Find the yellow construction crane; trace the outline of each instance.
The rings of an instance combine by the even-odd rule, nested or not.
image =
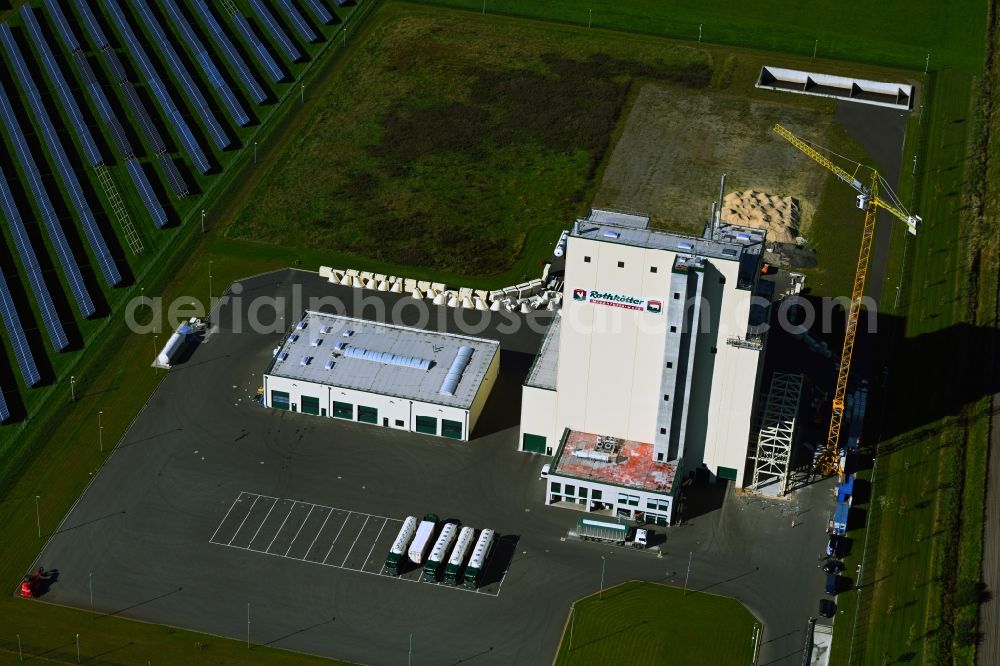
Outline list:
[[[818,471],[823,474],[844,473],[840,465],[839,440],[845,407],[847,387],[868,267],[875,228],[876,214],[880,207],[905,223],[910,234],[916,235],[922,221],[919,216],[911,215],[898,206],[884,200],[878,196],[878,187],[881,179],[877,171],[871,168],[871,181],[868,187],[856,176],[862,165],[857,165],[853,174],[839,167],[810,145],[790,132],[780,124],[776,124],[773,130],[802,152],[824,167],[857,191],[857,207],[865,211],[865,216],[844,340],[833,401],[831,418],[826,445],[817,462]]]

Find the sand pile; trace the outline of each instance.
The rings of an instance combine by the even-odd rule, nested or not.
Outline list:
[[[753,190],[727,194],[722,204],[721,216],[722,222],[752,227],[768,229],[768,242],[794,243],[798,232],[800,214],[798,202],[793,197],[782,197]]]

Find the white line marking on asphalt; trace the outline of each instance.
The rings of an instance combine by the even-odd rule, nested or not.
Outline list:
[[[251,506],[243,520],[227,544],[227,546],[232,545],[232,542],[239,533],[252,511],[256,503],[260,496],[255,496],[254,500]]]
[[[333,508],[323,507],[329,509],[328,515],[324,521],[309,547],[303,556],[303,561],[310,551],[311,552],[312,548],[315,544],[323,530],[330,517],[334,512]]]
[[[254,540],[255,540],[263,526],[266,522],[270,514],[273,510],[273,509],[277,504],[279,500],[275,499],[262,522],[261,522],[253,536],[245,548],[251,550],[250,546]]]
[[[242,490],[234,501],[210,539],[210,542],[214,542],[214,540],[222,526],[228,518],[233,509],[236,505],[241,499],[244,493]]]
[[[345,557],[341,565],[343,567],[348,559],[350,554],[355,546],[368,522],[371,516],[369,515],[365,520],[356,537],[351,547]]]
[[[383,524],[379,531],[374,540],[372,546],[363,563],[362,566],[363,567],[367,564],[371,556],[374,549],[377,544],[382,532],[384,529],[389,519],[384,519]]]
[[[332,551],[332,549],[338,539],[346,524],[350,516],[354,512],[349,511],[342,525],[323,560],[321,564],[326,564],[326,560],[329,556]]]
[[[285,557],[287,557],[291,549],[309,518],[316,505],[313,505],[310,509],[306,516],[289,545],[288,549],[286,549]]]
[[[297,502],[293,501],[288,513],[275,533],[272,539],[265,550],[265,552],[269,552],[270,547],[272,546],[277,537],[280,533],[294,509]]]

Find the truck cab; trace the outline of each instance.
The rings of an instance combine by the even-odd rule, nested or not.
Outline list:
[[[651,535],[651,531],[643,528],[637,528],[635,531],[635,536],[632,544],[634,548],[641,549],[647,548],[649,544],[649,539]]]

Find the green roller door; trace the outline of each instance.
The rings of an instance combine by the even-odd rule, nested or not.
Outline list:
[[[290,410],[290,404],[289,393],[280,391],[272,390],[271,393],[271,406],[276,409]]]
[[[314,415],[319,415],[319,398],[303,395],[301,398],[301,411],[304,413]]]
[[[422,416],[417,415],[415,419],[415,430],[420,433],[435,435],[437,434],[437,421],[436,417]]]
[[[546,453],[546,438],[542,436],[526,433],[523,436],[523,450],[528,452],[541,453]]]
[[[455,439],[462,439],[463,431],[463,424],[460,422],[444,419],[442,419],[441,434],[444,437]]]
[[[358,421],[372,424],[378,424],[378,412],[377,408],[363,405],[358,405],[358,412],[357,419]]]
[[[725,479],[735,481],[737,478],[737,469],[720,466],[717,472],[717,476],[722,479]]]
[[[352,403],[335,402],[333,404],[333,416],[336,418],[349,419],[353,420],[354,416],[354,407]]]

